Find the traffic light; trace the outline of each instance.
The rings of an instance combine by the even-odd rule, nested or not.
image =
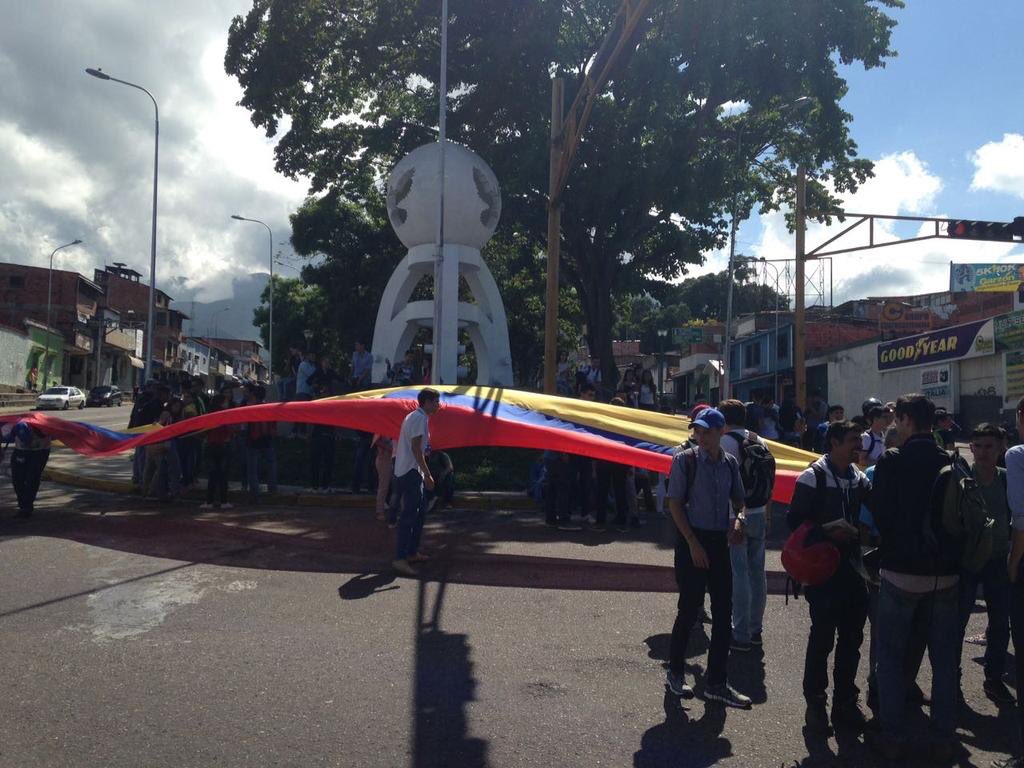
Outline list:
[[[949,237],[980,240],[1014,242],[1015,236],[1024,238],[1024,217],[1017,217],[1013,223],[966,220],[957,220],[947,223],[947,233]]]

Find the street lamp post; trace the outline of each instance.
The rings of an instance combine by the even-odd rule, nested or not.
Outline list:
[[[768,261],[763,257],[758,258],[742,257],[740,259],[749,264],[760,264],[766,268],[771,267],[774,272],[775,282],[775,349],[773,355],[773,362],[772,366],[774,395],[777,401],[781,401],[778,385],[778,362],[779,324],[779,307],[780,273],[776,265]],[[764,278],[767,280],[767,273]]]
[[[52,291],[53,259],[56,253],[61,250],[82,243],[81,239],[75,239],[73,241],[57,247],[52,252],[49,258],[47,308],[46,334],[45,351],[43,360],[44,366],[42,373],[42,388],[44,391],[47,387],[46,381],[49,370],[50,328],[51,323]]]
[[[723,377],[721,385],[721,393],[722,399],[728,399],[731,395],[732,376],[731,365],[731,328],[733,309],[735,254],[736,236],[739,224],[738,217],[738,208],[739,188],[735,183],[730,209],[730,237],[728,265],[727,270],[728,274],[726,318],[723,363]],[[803,96],[780,108],[780,112],[788,113],[808,107],[813,101],[812,97]],[[736,130],[736,151],[735,155],[737,159],[741,157],[743,132],[741,127]]]
[[[143,92],[151,99],[154,107],[154,143],[153,188],[151,238],[150,278],[146,334],[146,355],[144,369],[144,381],[151,379],[153,347],[155,306],[157,213],[159,138],[159,110],[154,96],[145,88],[139,85],[113,77],[98,69],[86,68],[86,73],[99,79],[119,83],[134,88]]]
[[[274,267],[273,236],[271,228],[264,222],[260,220],[244,217],[236,214],[231,216],[232,219],[261,224],[267,229],[269,237],[270,270],[269,297],[268,349],[269,362],[270,366],[270,381],[272,385],[274,376],[273,369],[273,321],[274,299]]]

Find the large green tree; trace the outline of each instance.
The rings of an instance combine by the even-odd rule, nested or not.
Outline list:
[[[851,191],[870,174],[870,163],[858,158],[849,131],[851,116],[838,105],[847,90],[840,65],[880,66],[889,55],[893,21],[885,11],[903,4],[894,0],[654,0],[649,17],[597,103],[566,192],[562,234],[563,276],[581,302],[590,348],[611,366],[614,297],[639,292],[648,279],[676,279],[707,250],[722,245],[734,196],[744,217],[757,205],[768,209],[791,197],[790,168],[802,162],[818,182],[811,189],[816,208],[829,205],[828,191]],[[225,67],[243,86],[242,104],[270,137],[284,131],[276,148],[277,168],[287,175],[311,177],[313,193],[331,192],[360,205],[379,192],[381,180],[401,155],[435,138],[440,0],[254,0],[252,10],[231,23]],[[450,0],[449,136],[479,152],[493,167],[503,187],[502,237],[535,251],[544,245],[551,75],[565,76],[570,101],[621,0]],[[807,95],[814,106],[798,115],[781,108]],[[728,102],[746,102],[750,108],[738,115],[721,107]]]

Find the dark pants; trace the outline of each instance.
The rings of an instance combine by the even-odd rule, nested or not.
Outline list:
[[[1018,741],[1016,754],[1024,754],[1024,694],[1024,663],[1020,660],[1024,660],[1024,567],[1018,573],[1016,581],[1010,586],[1010,607],[1012,638],[1015,656],[1018,661],[1015,665],[1016,677],[1018,729],[1017,737]]]
[[[11,474],[12,482],[17,498],[19,510],[22,514],[31,514],[34,509],[34,504],[39,488],[42,474],[50,455],[50,450],[30,450],[14,449],[11,456]]]
[[[573,498],[579,503],[581,517],[589,517],[591,510],[591,497],[593,489],[593,460],[584,456],[573,455],[570,459],[570,471],[569,475]],[[569,514],[576,501],[571,500]]]
[[[372,436],[371,433],[359,432],[355,452],[352,486],[351,487],[353,493],[360,493],[364,481],[367,477]]]
[[[220,443],[218,444],[207,444],[205,453],[206,457],[208,474],[207,495],[207,502],[211,504],[222,504],[227,502],[228,481],[229,449],[228,444]]]
[[[200,450],[200,444],[197,438],[193,437],[184,437],[177,440],[177,446],[181,476],[182,485],[187,487],[192,485],[196,481]]]
[[[986,648],[984,658],[986,679],[1001,680],[1005,672],[1007,652],[1010,638],[1010,587],[1006,565],[1006,554],[992,557],[979,574],[963,573],[960,578],[960,596],[961,642],[975,604],[979,585],[982,587],[988,616],[988,625],[986,631]]]
[[[809,605],[811,624],[806,653],[803,686],[804,695],[808,700],[826,697],[828,682],[828,657],[835,648],[833,671],[833,704],[856,702],[859,690],[855,682],[860,659],[860,652],[869,605],[868,591],[864,581],[849,563],[844,561],[834,576],[826,584],[806,587],[805,594]]]
[[[335,458],[336,445],[334,428],[322,425],[314,425],[312,428],[310,445],[312,473],[312,488],[317,489],[330,487]]]
[[[269,438],[262,438],[258,441],[250,441],[246,444],[245,457],[247,484],[251,501],[257,501],[260,485],[260,464],[262,466],[270,493],[277,493],[277,463],[275,446]]]
[[[423,479],[416,468],[396,479],[401,495],[401,509],[397,523],[396,560],[405,560],[418,552],[426,511],[426,503]]]
[[[709,594],[712,619],[712,632],[707,665],[707,684],[712,685],[724,684],[727,680],[727,665],[731,641],[732,597],[732,568],[726,533],[722,531],[708,531],[695,529],[695,534],[708,557],[709,565],[708,569],[698,569],[693,564],[688,546],[683,540],[676,545],[674,562],[676,579],[679,591],[677,616],[672,630],[670,668],[674,673],[681,674],[685,671],[686,651],[691,631],[700,619],[703,610],[705,594]]]
[[[564,523],[569,521],[570,513],[570,494],[572,483],[573,464],[564,455],[556,454],[545,459],[545,474],[543,496],[546,523],[553,525],[560,522]]]
[[[598,462],[597,467],[597,483],[596,520],[599,524],[605,522],[607,510],[609,488],[614,496],[615,512],[615,523],[621,525],[626,523],[627,519],[626,479],[627,469],[626,465],[608,462]]]

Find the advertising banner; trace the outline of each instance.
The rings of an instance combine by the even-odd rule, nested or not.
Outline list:
[[[950,263],[950,291],[955,292],[986,291],[1009,292],[1017,291],[1024,279],[1024,265],[1020,264],[989,263],[979,264],[960,264]]]
[[[1024,395],[1024,351],[1014,351],[1005,353],[1005,401],[1007,405],[1015,406]]]
[[[993,354],[995,350],[993,319],[988,319],[877,344],[877,363],[879,371],[895,370]]]
[[[934,400],[951,398],[951,370],[949,365],[931,367],[921,369],[921,383],[919,391]]]
[[[1017,311],[994,318],[994,331],[997,351],[1006,351],[1024,349],[1024,311]]]

